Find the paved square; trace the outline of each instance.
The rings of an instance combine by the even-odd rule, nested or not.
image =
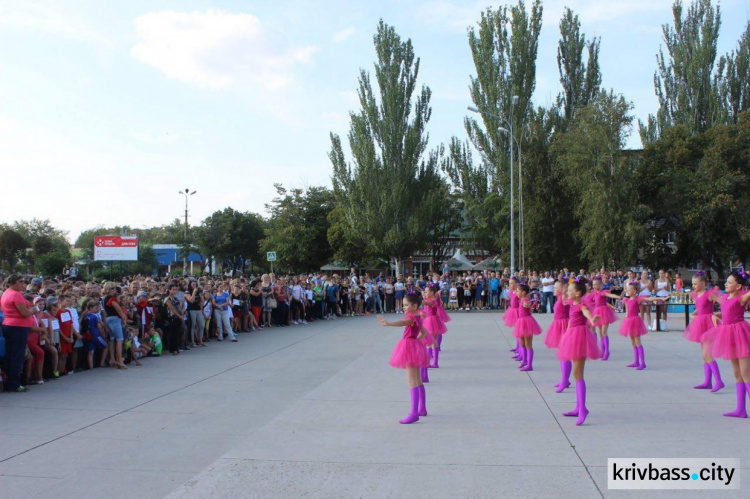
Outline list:
[[[5,497],[182,497],[698,497],[698,492],[607,491],[606,472],[607,457],[721,457],[742,459],[742,489],[750,488],[750,420],[723,418],[721,413],[735,408],[734,385],[729,362],[719,362],[727,387],[716,395],[691,388],[703,379],[699,348],[681,338],[681,330],[649,334],[644,340],[648,370],[637,372],[623,366],[633,360],[629,341],[612,331],[612,358],[586,364],[589,416],[582,428],[560,414],[576,405],[574,389],[558,395],[551,386],[559,380],[559,363],[537,338],[533,373],[519,373],[507,350],[514,340],[497,313],[454,313],[440,358],[441,368],[430,372],[431,383],[426,386],[429,416],[410,426],[397,423],[408,411],[408,389],[403,371],[390,368],[387,363],[401,330],[379,327],[373,317],[348,319],[240,335],[240,344],[216,343],[174,358],[147,359],[142,367],[123,371],[99,369],[35,387],[29,394],[0,395],[0,490]],[[545,330],[552,315],[536,315]],[[721,497],[745,497],[741,491],[721,493]],[[677,330],[681,319],[674,316],[669,323]]]

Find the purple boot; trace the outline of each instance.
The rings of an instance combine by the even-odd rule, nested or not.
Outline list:
[[[423,383],[429,383],[428,369],[423,367],[424,368],[420,368],[421,378]]]
[[[740,382],[736,383],[736,393],[737,407],[735,411],[730,412],[722,414],[726,417],[747,418],[746,405],[746,399],[748,388],[749,383],[747,384]]]
[[[520,347],[520,342],[517,338],[516,340],[516,344],[515,348],[510,349],[509,351],[511,352],[515,352],[517,353]]]
[[[402,424],[410,424],[419,420],[418,408],[420,397],[419,387],[412,387],[410,391],[412,406],[411,411],[407,417],[399,421]]]
[[[427,416],[426,403],[426,393],[424,385],[421,385],[418,387],[419,393],[418,414],[420,417]]]
[[[526,366],[521,368],[520,370],[523,371],[533,371],[533,364],[534,352],[533,348],[531,348],[527,350],[527,362]]]
[[[625,367],[638,367],[639,365],[639,352],[638,347],[634,346],[633,345],[634,358],[634,362],[630,364],[629,364]]]
[[[606,361],[610,357],[609,342],[609,337],[607,336],[603,336],[602,339],[602,344],[603,356],[602,354],[601,360]]]
[[[439,350],[437,349],[433,349],[433,360],[432,364],[428,367],[433,368],[439,368],[438,362],[439,358]]]
[[[560,393],[570,386],[570,376],[572,369],[572,361],[561,361],[563,372],[561,382],[558,386],[556,393]]]
[[[441,347],[443,336],[442,334],[441,334],[437,336],[437,350],[440,351],[441,351]]]
[[[519,351],[521,364],[520,363],[519,368],[525,367],[527,362],[527,350],[526,348],[522,346]]]
[[[645,361],[644,347],[641,345],[637,347],[639,356],[639,364],[641,364],[636,367],[636,370],[643,370],[647,367]]]
[[[694,386],[694,389],[712,389],[711,375],[712,375],[711,367],[708,363],[704,363],[704,383]]]
[[[589,412],[586,406],[586,389],[585,380],[581,379],[576,381],[577,407],[578,405],[578,418],[575,425],[579,426],[584,423]]]
[[[717,363],[715,360],[708,364],[708,365],[714,378],[716,381],[716,385],[710,392],[716,392],[721,389],[725,387],[725,385],[722,380],[720,374],[719,368]]]

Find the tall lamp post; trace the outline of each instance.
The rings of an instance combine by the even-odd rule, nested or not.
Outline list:
[[[512,96],[511,117],[510,121],[506,120],[503,116],[488,112],[475,107],[468,107],[469,111],[482,114],[499,120],[505,123],[508,127],[511,138],[510,145],[510,240],[510,274],[513,275],[515,271],[515,241],[514,214],[513,163],[513,111],[519,100],[518,96]],[[501,128],[498,130],[508,132],[507,129]]]
[[[188,256],[187,252],[188,242],[188,200],[189,196],[195,195],[197,191],[193,190],[191,193],[189,188],[185,188],[184,192],[182,191],[178,191],[178,194],[185,196],[185,205],[184,236],[185,246],[183,249],[184,253],[183,266],[183,275],[187,274],[187,260]]]

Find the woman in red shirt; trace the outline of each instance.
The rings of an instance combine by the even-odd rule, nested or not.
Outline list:
[[[2,325],[2,332],[6,342],[6,355],[3,369],[7,376],[7,381],[4,386],[5,391],[16,392],[26,392],[27,388],[20,385],[20,379],[23,367],[25,353],[30,327],[34,324],[32,307],[22,294],[27,282],[19,274],[11,274],[5,281],[5,289],[0,300],[0,308],[3,312],[5,318]]]

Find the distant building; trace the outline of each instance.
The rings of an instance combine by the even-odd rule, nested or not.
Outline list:
[[[153,248],[158,264],[158,269],[159,273],[166,272],[192,275],[200,272],[204,263],[200,254],[194,252],[189,254],[187,258],[188,266],[187,270],[183,268],[184,259],[180,253],[180,246],[173,244],[154,244]],[[203,269],[212,274],[212,269]]]

